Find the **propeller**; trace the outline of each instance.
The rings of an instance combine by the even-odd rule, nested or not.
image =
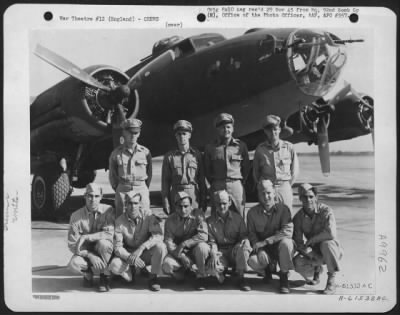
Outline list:
[[[153,73],[162,69],[175,60],[175,55],[172,50],[168,50],[147,64],[136,73],[126,84],[113,87],[109,87],[104,85],[84,70],[80,68],[68,60],[54,52],[38,44],[34,52],[37,56],[63,72],[71,76],[88,85],[100,90],[97,97],[104,109],[108,110],[106,120],[109,124],[112,120],[117,121],[125,119],[123,112],[122,104],[128,99],[132,91],[134,91],[142,85],[144,79],[151,75]],[[136,117],[138,110],[138,106],[136,106],[132,117]]]
[[[319,155],[321,167],[322,172],[324,176],[329,176],[330,172],[330,158],[329,143],[328,128],[330,121],[330,115],[334,110],[334,105],[339,101],[346,95],[351,91],[351,86],[348,82],[344,81],[344,87],[341,89],[327,102],[330,105],[324,106],[325,111],[318,113],[317,130],[317,139]]]
[[[38,44],[34,52],[37,56],[55,67],[65,73],[91,86],[99,89],[105,91],[110,92],[111,88],[104,85],[98,81],[86,72],[71,62],[52,51]]]
[[[330,172],[330,157],[329,144],[328,129],[330,117],[329,114],[320,117],[318,122],[317,125],[317,132],[318,148],[320,161],[321,165],[321,169],[324,176],[329,176]]]
[[[374,147],[374,135],[373,116],[373,104],[371,104],[363,98],[363,96],[353,89],[351,91],[353,95],[355,95],[359,100],[363,107],[363,109],[366,109],[366,111],[371,111],[371,121],[366,122],[366,127],[370,130],[372,138],[373,145]]]

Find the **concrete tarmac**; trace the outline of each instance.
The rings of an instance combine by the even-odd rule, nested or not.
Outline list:
[[[329,205],[334,211],[337,223],[338,238],[344,249],[341,269],[336,278],[337,294],[375,294],[374,231],[375,205],[374,200],[373,161],[360,159],[352,157],[341,162],[341,169],[344,173],[339,172],[328,178],[321,176],[319,168],[318,157],[307,157],[307,161],[301,157],[302,166],[301,173],[296,183],[310,182],[318,187],[320,201]],[[32,289],[34,293],[50,293],[54,294],[68,292],[92,293],[97,288],[87,289],[82,287],[82,277],[71,273],[65,268],[72,255],[69,251],[67,245],[67,235],[69,215],[83,204],[83,189],[75,189],[67,208],[64,212],[56,214],[56,218],[50,221],[36,220],[32,222]],[[277,294],[279,286],[279,280],[277,275],[273,275],[273,281],[269,284],[264,284],[261,277],[251,272],[246,275],[252,288],[251,292],[242,292],[236,288],[234,278],[228,277],[223,285],[219,285],[214,277],[209,279],[207,290],[202,292],[195,291],[193,282],[190,278],[183,284],[179,285],[172,279],[166,276],[161,277],[161,292],[150,292],[147,288],[147,281],[145,277],[138,275],[134,286],[119,279],[112,282],[112,291],[105,294],[128,294],[143,293],[144,289],[150,294],[187,294],[195,292],[199,294]],[[289,274],[290,285],[292,294],[319,294],[319,290],[323,290],[326,283],[326,267],[321,277],[321,283],[314,286],[306,285],[303,277],[294,271]],[[152,210],[156,212],[163,211],[160,207],[160,179],[161,159],[155,159],[153,168],[154,174],[151,189]],[[106,199],[111,200],[113,193],[108,183],[108,172],[99,171],[95,181],[103,187]],[[299,209],[301,205],[295,188],[294,209]],[[245,208],[249,208],[255,203],[247,203]],[[363,170],[359,163],[364,163],[366,167]],[[356,175],[359,170],[364,179]],[[353,171],[350,174],[346,167]]]

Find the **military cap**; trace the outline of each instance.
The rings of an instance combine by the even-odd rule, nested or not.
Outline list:
[[[312,190],[314,194],[316,194],[316,190],[315,189],[311,184],[307,183],[305,183],[301,184],[298,188],[298,192],[299,196],[305,195],[309,190]]]
[[[215,122],[214,123],[215,127],[218,127],[224,124],[230,123],[234,124],[234,120],[233,116],[227,113],[221,113],[215,118]]]
[[[98,185],[94,183],[90,183],[86,185],[86,194],[93,193],[102,195],[102,188]]]
[[[179,201],[186,198],[189,198],[190,202],[191,203],[192,203],[192,199],[189,194],[183,191],[182,191],[175,193],[175,199],[174,197],[175,204]]]
[[[279,125],[281,121],[280,117],[275,115],[267,115],[264,120],[262,124],[263,129],[271,127],[279,126]]]
[[[125,194],[125,200],[127,201],[133,199],[134,197],[139,196],[141,201],[142,199],[142,195],[138,192],[132,191],[130,191],[122,194]]]
[[[193,128],[192,129],[192,125],[189,121],[183,120],[179,120],[174,124],[173,128],[174,132],[179,131],[177,130],[182,130],[192,132]]]
[[[136,129],[140,131],[142,125],[142,121],[138,119],[132,118],[133,119],[128,119],[122,122],[121,124],[121,128],[124,129]]]

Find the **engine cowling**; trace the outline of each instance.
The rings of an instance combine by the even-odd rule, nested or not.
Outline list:
[[[350,93],[334,104],[334,111],[330,111],[330,121],[328,129],[330,142],[345,140],[368,134],[372,131],[373,125],[373,98],[367,94],[357,95]],[[289,137],[288,140],[294,142],[307,142],[311,143],[316,142],[316,131],[313,127],[313,121],[317,116],[314,117],[315,111],[310,107],[297,112],[289,116],[286,123],[295,130],[293,136]],[[366,102],[369,106],[363,103]]]
[[[42,93],[35,99],[30,108],[31,122],[31,147],[41,146],[46,142],[51,141],[54,134],[57,134],[63,138],[76,142],[84,143],[94,138],[105,135],[109,130],[111,112],[113,109],[112,98],[104,92],[95,87],[89,86],[72,77],[69,77],[62,81]],[[125,73],[115,68],[108,66],[97,65],[86,68],[85,71],[95,78],[104,85],[111,87],[116,87],[124,85],[128,82],[129,78]],[[135,90],[130,93],[129,98],[123,104],[127,119],[136,114],[139,104],[139,93]]]

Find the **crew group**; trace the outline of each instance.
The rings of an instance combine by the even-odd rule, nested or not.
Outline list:
[[[160,291],[159,275],[170,275],[180,282],[192,275],[197,290],[204,290],[207,286],[206,278],[213,275],[222,284],[230,266],[236,275],[238,288],[244,291],[251,290],[244,273],[250,269],[263,277],[264,282],[268,283],[276,272],[280,277],[280,293],[290,293],[288,275],[290,270],[295,270],[304,276],[308,285],[318,284],[323,265],[327,264],[328,278],[323,294],[333,294],[335,290],[335,275],[339,268],[342,250],[336,236],[336,224],[332,209],[318,201],[316,188],[306,183],[300,184],[298,193],[303,206],[292,219],[292,185],[298,173],[298,160],[292,144],[280,139],[280,117],[268,114],[262,125],[267,139],[257,147],[254,155],[252,175],[257,185],[259,204],[245,212],[245,193],[243,185],[249,174],[251,167],[246,144],[241,140],[233,138],[234,119],[230,114],[222,113],[215,118],[216,141],[206,146],[203,154],[189,145],[193,129],[190,122],[181,119],[173,126],[178,148],[169,152],[164,157],[162,168],[162,186],[163,208],[168,216],[165,221],[150,211],[149,187],[152,175],[152,161],[149,149],[137,143],[142,123],[139,119],[127,119],[122,124],[124,143],[112,152],[109,161],[109,181],[115,192],[115,208],[101,203],[102,189],[93,183],[86,186],[85,206],[71,214],[68,245],[73,254],[69,264],[70,269],[83,275],[83,284],[87,287],[93,286],[93,274],[100,275],[98,290],[102,292],[110,291],[110,275],[119,275],[127,281],[134,282],[136,273],[148,273],[150,291]],[[211,215],[206,218],[207,202],[207,179],[211,204]],[[145,267],[151,265],[149,273]]]

